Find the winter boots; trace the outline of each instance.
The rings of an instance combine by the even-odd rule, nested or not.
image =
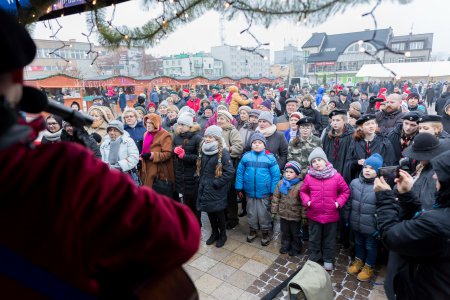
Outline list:
[[[366,264],[362,267],[361,273],[360,271],[358,275],[357,274],[357,279],[362,282],[364,282],[368,281],[373,277],[374,273],[374,269],[370,266]]]
[[[266,230],[263,230],[262,233],[261,245],[264,246],[270,245],[269,244],[271,240],[270,233],[270,232]]]
[[[225,230],[220,232],[219,237],[216,243],[216,247],[219,248],[223,247],[227,239],[226,232]]]
[[[219,239],[219,233],[218,229],[214,230],[213,228],[212,233],[211,235],[206,242],[206,245],[211,245]]]
[[[360,272],[364,264],[363,261],[358,258],[356,258],[354,262],[348,267],[347,271],[349,274],[356,275]]]
[[[247,237],[247,242],[251,243],[257,236],[257,231],[254,229],[250,228],[250,231]]]

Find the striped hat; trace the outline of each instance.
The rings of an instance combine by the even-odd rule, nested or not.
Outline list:
[[[290,169],[292,169],[298,176],[301,172],[301,167],[299,163],[295,161],[290,161],[288,162],[287,162],[284,169],[285,169],[285,170],[289,168]]]

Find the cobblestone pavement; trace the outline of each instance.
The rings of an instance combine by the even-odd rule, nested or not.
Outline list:
[[[202,217],[203,226],[202,231],[202,239],[199,251],[194,256],[184,267],[191,277],[199,292],[201,300],[210,299],[226,300],[230,299],[248,300],[259,299],[289,276],[307,260],[307,242],[301,255],[297,257],[291,257],[287,254],[279,255],[280,242],[279,223],[276,223],[273,241],[266,248],[260,245],[260,236],[252,243],[246,243],[246,237],[248,230],[248,224],[246,218],[241,218],[240,223],[235,229],[227,231],[228,239],[223,248],[217,248],[213,245],[207,247],[205,243],[210,234],[210,227],[208,219],[204,213]],[[386,298],[382,284],[384,280],[384,269],[378,270],[376,278],[371,282],[362,283],[357,281],[356,277],[346,273],[346,269],[352,260],[345,251],[339,247],[335,270],[330,272],[335,294],[335,299],[339,300],[350,299],[358,299],[381,300]],[[275,299],[287,299],[287,293],[284,289]]]

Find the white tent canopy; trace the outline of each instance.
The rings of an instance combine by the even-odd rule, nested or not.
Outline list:
[[[393,74],[388,70],[392,70],[395,73],[402,78],[408,78],[417,77],[424,78],[431,77],[435,78],[440,77],[450,77],[450,61],[440,61],[436,62],[421,62],[399,63],[388,63],[383,65],[388,69],[383,68],[382,64],[366,64],[362,66],[362,67],[356,75],[356,77],[381,78],[394,78]]]

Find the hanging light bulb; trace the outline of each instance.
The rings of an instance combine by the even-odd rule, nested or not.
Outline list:
[[[409,51],[407,51],[404,53],[405,57],[410,57],[411,56],[411,52]]]
[[[127,34],[126,36],[125,34],[124,39],[128,40],[129,36]]]

